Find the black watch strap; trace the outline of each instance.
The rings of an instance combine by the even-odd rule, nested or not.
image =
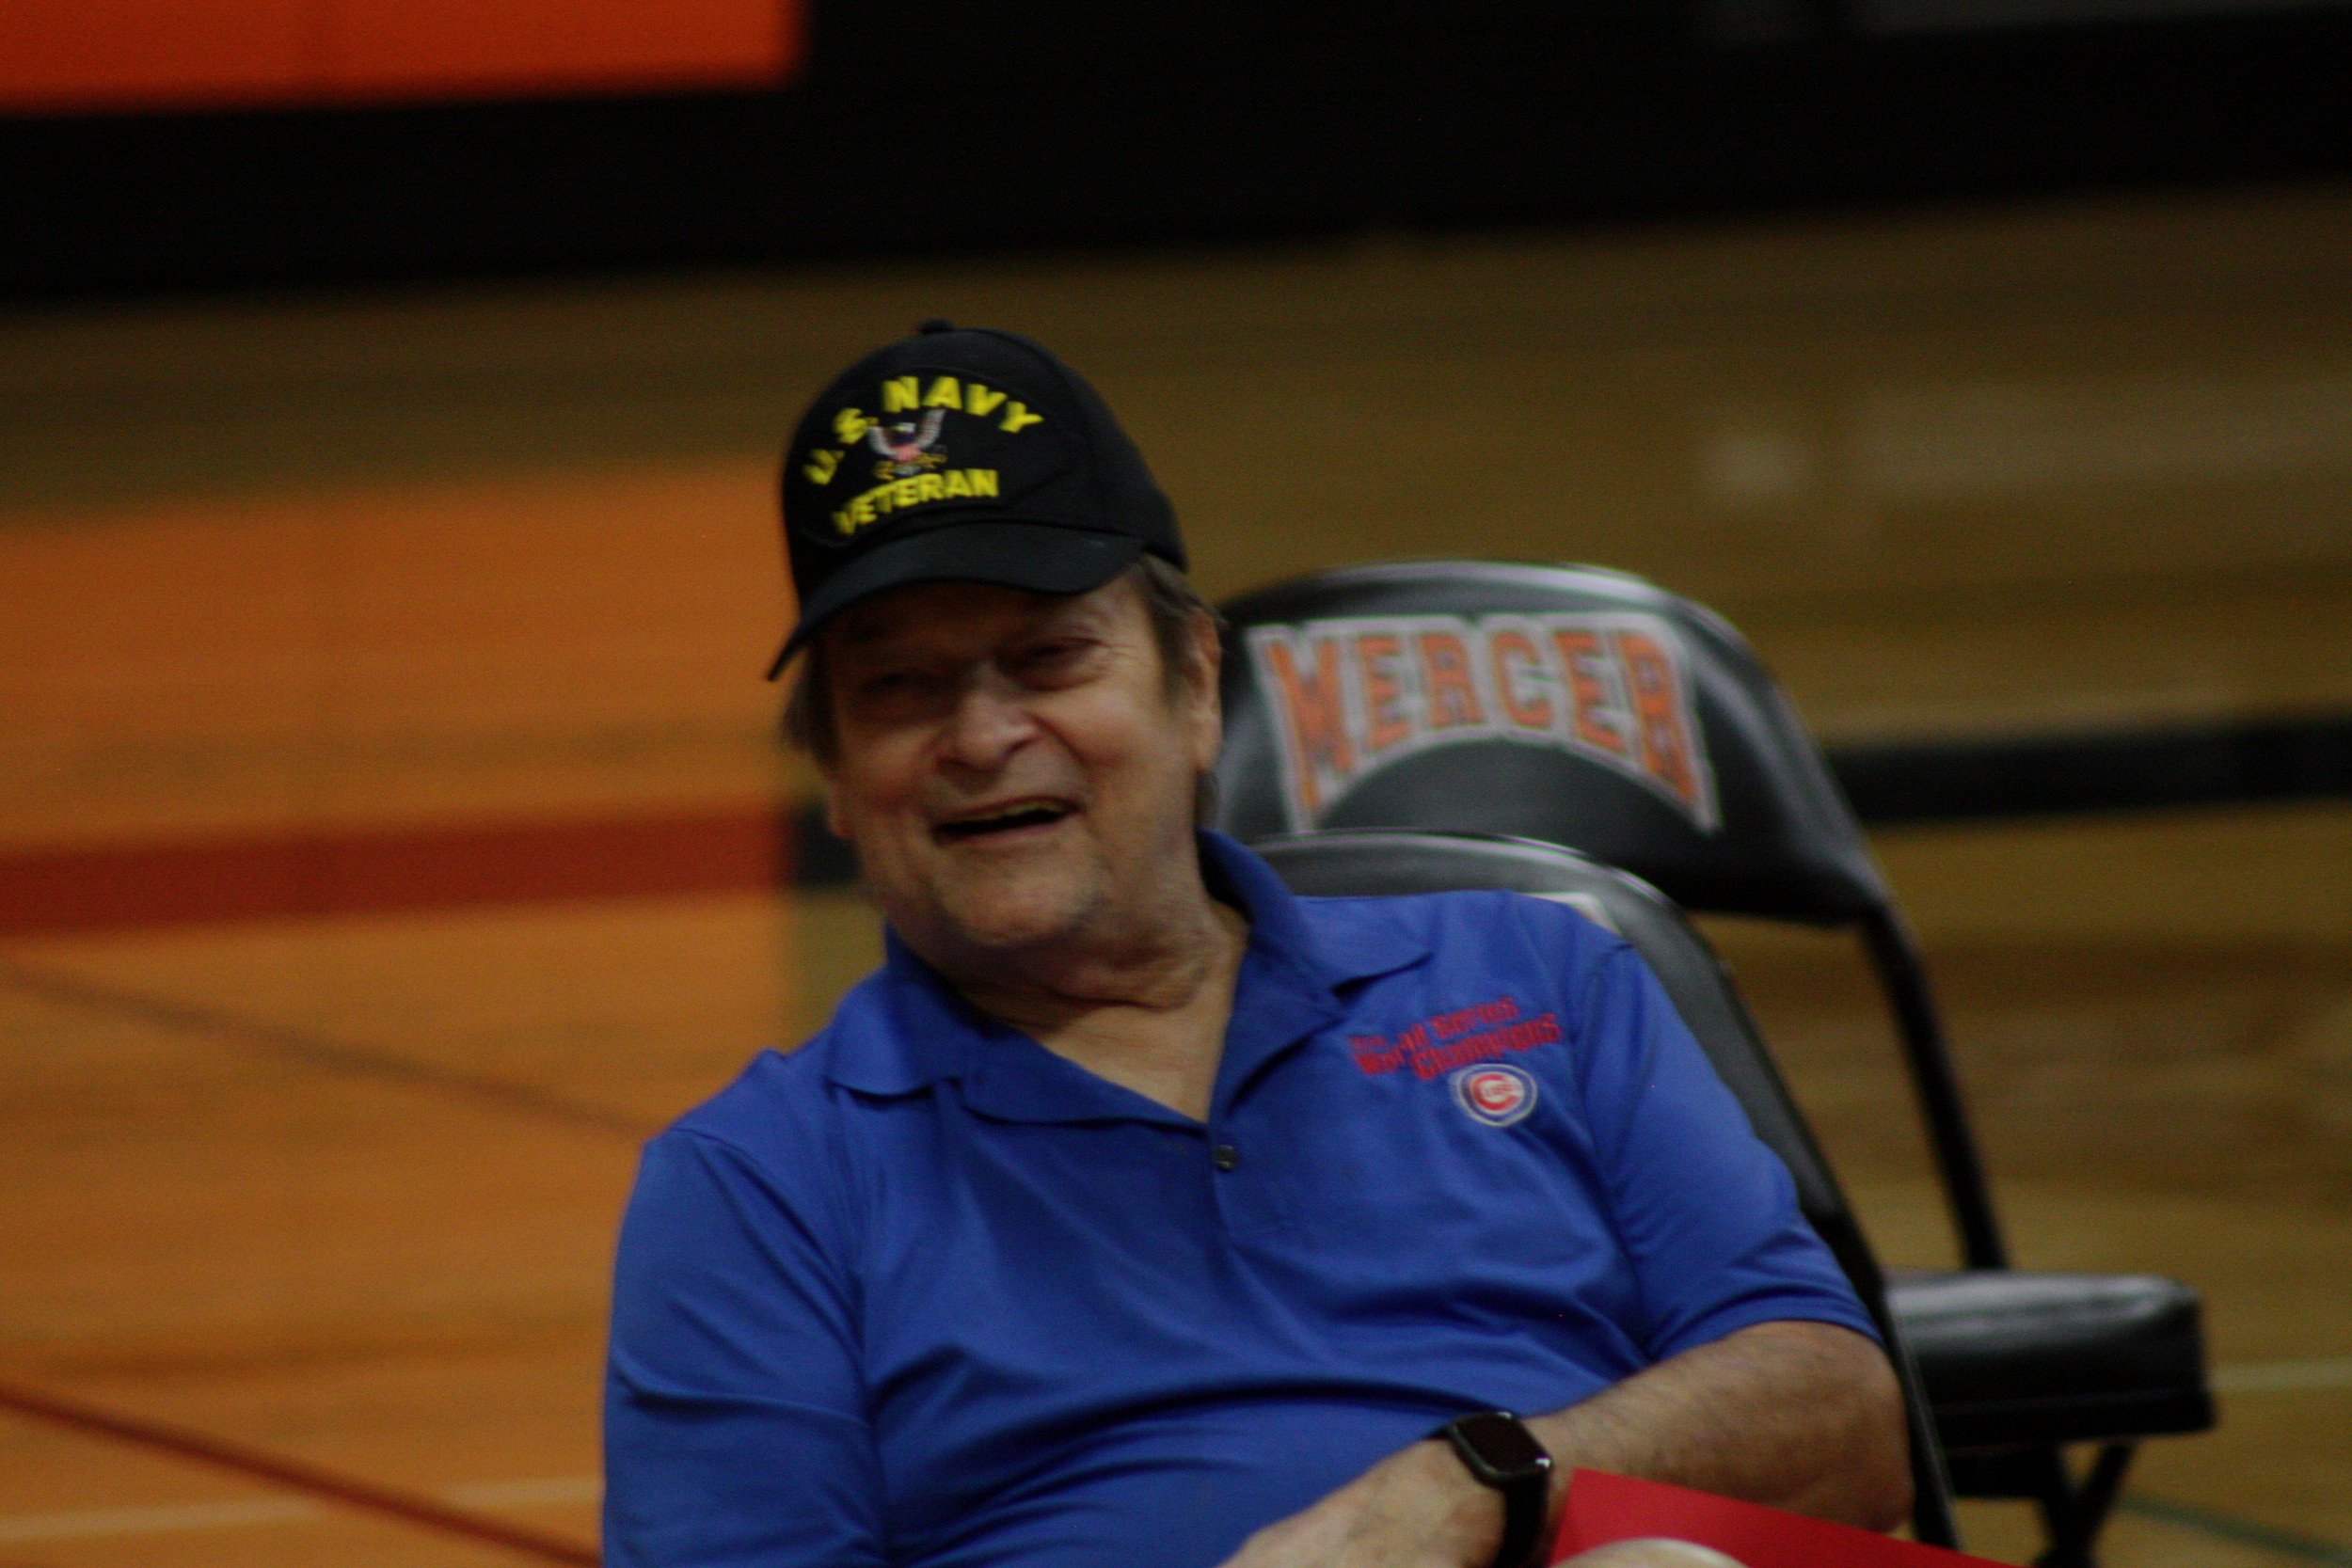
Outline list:
[[[1505,1508],[1504,1530],[1491,1568],[1528,1568],[1535,1555],[1549,1510],[1551,1458],[1518,1416],[1504,1410],[1468,1414],[1446,1423],[1431,1435],[1446,1441],[1477,1481],[1502,1494]]]

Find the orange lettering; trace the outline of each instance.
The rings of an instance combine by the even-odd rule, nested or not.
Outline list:
[[[1362,681],[1366,721],[1364,742],[1367,752],[1377,753],[1411,737],[1411,722],[1398,710],[1403,691],[1394,673],[1394,664],[1402,653],[1398,638],[1384,634],[1363,634],[1354,639],[1354,651]]]
[[[1507,628],[1492,634],[1489,644],[1491,669],[1498,700],[1511,724],[1519,729],[1548,733],[1553,724],[1553,708],[1547,696],[1523,701],[1518,693],[1518,675],[1511,666],[1539,666],[1540,656],[1533,641],[1523,632]]]
[[[1563,629],[1553,634],[1573,704],[1576,737],[1605,752],[1621,754],[1627,750],[1626,738],[1613,721],[1613,709],[1607,684],[1598,672],[1599,640],[1591,632]]]
[[[1485,723],[1483,706],[1476,690],[1468,652],[1460,637],[1453,632],[1433,631],[1421,634],[1416,641],[1422,670],[1425,717],[1428,727],[1433,730]]]
[[[1616,648],[1626,674],[1637,724],[1641,767],[1685,803],[1696,803],[1699,790],[1692,761],[1693,749],[1687,716],[1672,666],[1662,649],[1645,634],[1624,629],[1615,634]]]
[[[1318,766],[1343,779],[1354,770],[1353,752],[1347,736],[1336,654],[1330,638],[1313,639],[1312,674],[1302,676],[1294,660],[1292,645],[1287,640],[1269,640],[1261,650],[1279,688],[1282,731],[1291,749],[1300,801],[1310,817],[1321,807]]]

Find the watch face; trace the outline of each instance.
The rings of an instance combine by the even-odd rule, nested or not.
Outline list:
[[[1503,1481],[1548,1471],[1551,1459],[1518,1419],[1505,1413],[1494,1412],[1467,1416],[1454,1424],[1467,1447]]]

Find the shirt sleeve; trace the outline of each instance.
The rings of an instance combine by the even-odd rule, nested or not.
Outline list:
[[[852,1290],[804,1219],[771,1180],[727,1143],[675,1129],[648,1145],[619,1241],[606,1395],[604,1550],[607,1568],[717,1568],[877,1564],[883,1560],[880,1467],[864,1407]]]
[[[1806,1320],[1836,1323],[1876,1339],[1876,1331],[1835,1259],[1803,1216],[1786,1164],[1761,1142],[1638,953],[1619,943],[1598,962],[1581,1022],[1583,1098],[1621,1240],[1631,1255],[1646,1313],[1646,1349],[1659,1361],[1766,1321]]]

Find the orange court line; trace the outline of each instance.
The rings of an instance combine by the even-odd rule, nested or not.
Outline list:
[[[268,1022],[199,1005],[34,967],[13,958],[0,958],[0,983],[56,1004],[129,1018],[176,1033],[199,1036],[325,1069],[463,1098],[506,1112],[642,1140],[659,1131],[659,1125],[613,1107],[575,1099],[539,1085],[450,1069],[374,1045],[304,1027]]]
[[[0,1380],[0,1409],[194,1460],[346,1505],[507,1549],[543,1560],[593,1567],[601,1561],[599,1550],[583,1543],[444,1503],[431,1497],[358,1479],[189,1429],[129,1416],[7,1380]]]
[[[563,820],[529,819],[168,840],[0,854],[0,935],[82,933],[588,898],[761,891],[785,885],[795,859],[791,818],[772,805],[763,803]]]

